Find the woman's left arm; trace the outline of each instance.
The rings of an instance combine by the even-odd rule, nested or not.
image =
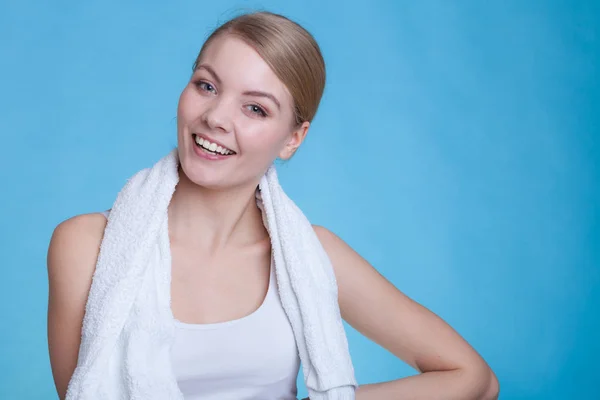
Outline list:
[[[361,385],[356,392],[356,400],[395,399],[493,400],[498,398],[499,385],[495,375],[479,354],[453,329],[438,316],[406,296],[380,274],[363,258],[337,236],[325,228],[313,226],[333,265],[338,285],[338,296],[342,318],[364,335],[385,348],[416,369],[420,374],[388,382]]]

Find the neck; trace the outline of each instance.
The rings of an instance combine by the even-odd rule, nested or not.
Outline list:
[[[211,254],[233,246],[245,246],[265,239],[269,235],[263,224],[261,212],[256,203],[255,192],[258,182],[251,182],[245,185],[221,190],[215,190],[202,187],[189,180],[179,166],[179,180],[169,206],[168,216],[169,220],[169,228],[171,239],[181,244],[187,244]]]

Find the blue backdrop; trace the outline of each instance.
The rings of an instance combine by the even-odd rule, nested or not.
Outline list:
[[[589,1],[323,1],[71,1],[59,3],[27,0],[3,0],[0,6],[0,115],[2,194],[0,198],[0,399],[55,399],[46,336],[47,287],[46,250],[53,228],[72,215],[107,209],[130,174],[155,162],[176,143],[176,103],[204,38],[216,25],[244,10],[268,9],[288,15],[312,31],[322,47],[329,71],[325,97],[307,141],[292,161],[279,167],[283,186],[313,222],[329,227],[357,250],[400,289],[444,318],[484,356],[500,378],[502,399],[600,399],[597,362],[600,355],[600,212],[599,75],[599,2]],[[347,327],[358,383],[376,382],[414,374],[410,367]]]

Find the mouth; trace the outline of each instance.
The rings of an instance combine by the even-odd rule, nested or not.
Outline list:
[[[213,142],[206,138],[200,136],[196,134],[191,134],[197,147],[203,151],[209,154],[219,156],[226,156],[224,157],[231,156],[237,154],[234,150],[229,149],[218,143]]]

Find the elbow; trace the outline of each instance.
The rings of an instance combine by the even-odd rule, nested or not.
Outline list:
[[[476,374],[473,374],[474,379],[472,380],[473,386],[477,388],[476,391],[479,394],[473,397],[479,400],[497,400],[499,395],[499,382],[494,372],[486,365],[484,365],[478,370]]]
[[[497,400],[499,395],[499,382],[495,374],[492,370],[488,368],[488,381],[485,393],[480,400]]]
[[[477,366],[463,367],[461,377],[462,375],[461,394],[462,398],[474,400],[497,400],[499,395],[499,383],[497,377],[484,361]]]

